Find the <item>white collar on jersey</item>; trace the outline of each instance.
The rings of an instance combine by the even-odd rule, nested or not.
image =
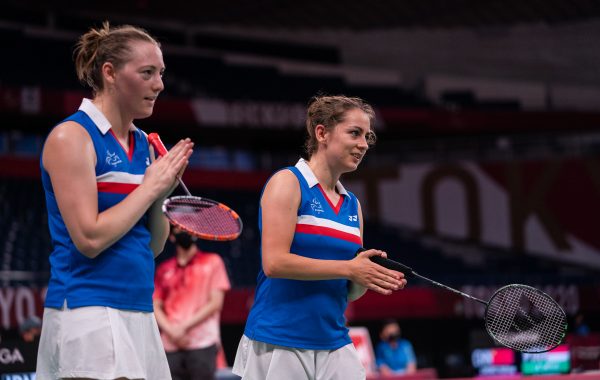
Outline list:
[[[319,183],[311,168],[309,166],[306,160],[301,157],[295,166],[300,172],[303,176],[311,188]],[[339,194],[347,196],[349,194],[339,180],[336,184],[336,188]]]
[[[100,131],[103,135],[107,133],[112,126],[108,120],[105,116],[93,103],[90,99],[84,98],[79,108],[82,111],[87,114],[96,125]],[[130,131],[135,131],[135,126],[132,124],[130,127]]]

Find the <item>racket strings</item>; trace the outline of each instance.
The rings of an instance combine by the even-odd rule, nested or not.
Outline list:
[[[564,327],[566,323],[566,318],[561,308],[547,295],[532,288],[521,286],[510,286],[500,289],[491,299],[486,312],[486,325],[490,333],[497,341],[514,349],[525,352],[543,352],[555,347],[561,342],[564,335]]]
[[[240,221],[238,215],[227,207],[221,204],[201,198],[193,197],[184,197],[184,198],[173,200],[168,203],[165,208],[165,213],[170,219],[190,232],[201,235],[210,235],[223,236],[236,235],[240,233]]]

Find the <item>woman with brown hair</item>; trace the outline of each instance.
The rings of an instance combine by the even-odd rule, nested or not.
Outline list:
[[[306,159],[300,159],[295,165],[276,172],[266,184],[260,202],[259,221],[262,262],[254,303],[238,348],[233,371],[244,379],[281,379],[298,380],[311,379],[344,380],[365,379],[365,371],[351,342],[344,315],[347,303],[363,295],[367,288],[385,295],[406,285],[403,274],[386,269],[370,261],[370,257],[377,255],[386,256],[385,252],[372,249],[356,254],[363,243],[363,225],[360,205],[355,195],[346,190],[339,180],[342,174],[356,170],[375,138],[372,126],[374,115],[372,107],[360,99],[341,96],[323,96],[314,98],[308,108],[306,125],[308,134],[306,145]]]

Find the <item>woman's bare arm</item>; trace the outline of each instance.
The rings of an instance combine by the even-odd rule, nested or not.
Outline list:
[[[156,199],[160,198],[173,184],[177,172],[187,163],[191,150],[190,141],[178,143],[167,156],[157,160],[148,167],[143,182],[121,202],[98,214],[97,185],[95,175],[95,152],[91,138],[85,129],[77,123],[68,121],[53,129],[45,144],[42,161],[45,169],[49,173],[59,209],[72,240],[79,251],[87,257],[93,258],[117,241],[135,225]]]
[[[291,253],[290,249],[294,234],[297,218],[297,211],[300,203],[301,195],[297,179],[289,170],[282,170],[274,175],[266,186],[261,200],[262,216],[262,256],[263,270],[268,277],[304,280],[321,280],[343,278],[349,279],[365,287],[384,294],[388,294],[402,286],[401,274],[379,266],[371,262],[367,257],[384,254],[376,250],[367,250],[352,260],[324,260],[308,258]]]

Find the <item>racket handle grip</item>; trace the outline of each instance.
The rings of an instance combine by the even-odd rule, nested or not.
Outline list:
[[[164,156],[168,152],[165,146],[160,138],[158,134],[153,132],[148,135],[148,141],[155,149],[159,156]],[[192,195],[182,180],[178,175],[177,179],[180,185],[189,197]]]
[[[164,156],[167,152],[167,150],[165,146],[157,133],[150,133],[148,136],[148,141],[154,148],[155,149],[159,156]]]
[[[370,259],[373,262],[384,267],[395,271],[402,272],[406,277],[410,277],[414,276],[413,269],[403,264],[396,261],[385,258],[381,256],[371,256]],[[358,254],[366,250],[365,248],[360,248],[356,254]]]

